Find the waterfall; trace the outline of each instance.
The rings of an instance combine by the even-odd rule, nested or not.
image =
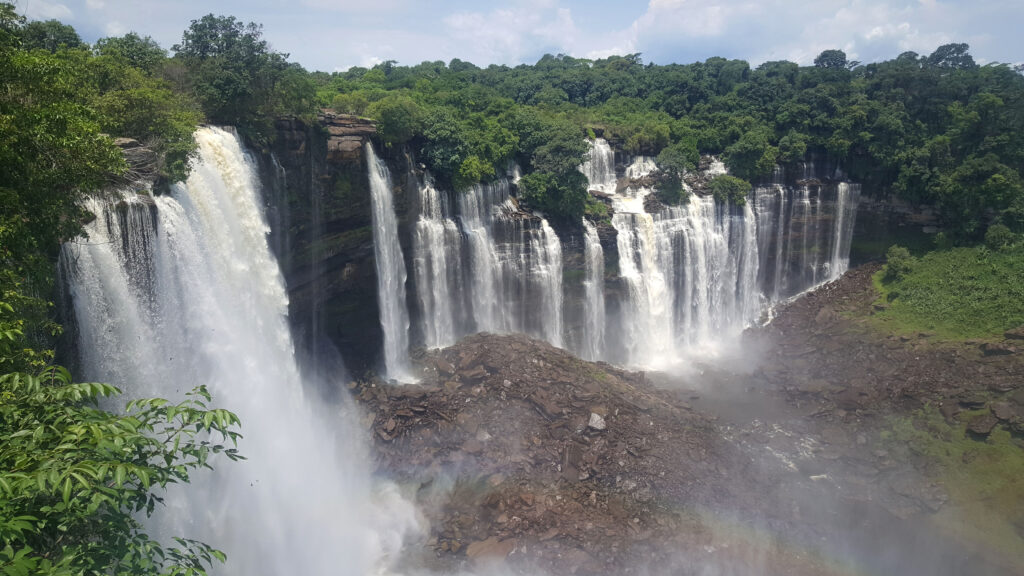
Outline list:
[[[587,177],[590,190],[610,194],[615,194],[617,185],[614,157],[614,153],[607,141],[602,138],[598,138],[588,142],[590,149],[587,159],[579,169]]]
[[[785,186],[781,168],[776,170],[771,185],[756,188],[743,206],[724,205],[711,197],[691,195],[687,204],[648,215],[643,200],[653,191],[635,183],[658,169],[652,157],[635,156],[625,170],[628,185],[612,192],[606,184],[615,181],[614,157],[603,140],[591,142],[591,159],[580,168],[590,182],[590,189],[609,194],[613,210],[612,225],[616,229],[621,287],[617,318],[605,322],[615,322],[619,330],[608,335],[603,358],[635,366],[662,368],[678,363],[686,353],[727,342],[760,317],[770,305],[840,275],[846,270],[859,186],[840,182],[834,186],[814,185],[814,165],[804,166],[804,184],[794,189]],[[585,311],[604,305],[597,292],[584,290]],[[708,176],[727,173],[724,164],[714,159],[707,171]],[[588,316],[583,330],[595,330]],[[583,343],[596,336],[584,334]]]
[[[197,538],[226,551],[229,563],[214,570],[233,575],[311,574],[367,574],[377,570],[401,549],[402,531],[416,527],[415,511],[390,488],[372,489],[368,456],[361,443],[352,439],[362,432],[348,409],[329,414],[303,390],[286,316],[288,303],[283,280],[267,241],[268,226],[261,208],[255,168],[233,133],[217,128],[202,128],[195,134],[200,149],[188,181],[174,185],[170,194],[153,199],[131,193],[115,203],[88,202],[96,218],[87,228],[89,238],[64,245],[62,265],[74,307],[80,343],[82,378],[113,383],[134,397],[155,395],[175,399],[196,385],[207,384],[217,404],[235,411],[242,421],[241,463],[213,458],[214,473],[196,472],[190,485],[172,487],[153,520],[154,533],[165,540],[172,534]]]
[[[378,289],[378,302],[384,337],[384,357],[387,376],[402,381],[413,381],[409,359],[409,321],[405,292],[407,276],[404,260],[398,237],[398,227],[393,202],[391,174],[387,166],[375,153],[372,144],[366,143],[364,147],[368,169],[372,206],[372,221]]]
[[[421,211],[414,230],[414,270],[416,285],[421,288],[417,295],[423,317],[426,321],[422,322],[423,344],[428,348],[448,347],[455,342],[457,337],[456,303],[451,296],[461,292],[462,268],[461,235],[456,223],[445,215],[450,212],[446,196],[435,188],[431,179],[427,178],[419,188]]]
[[[448,346],[462,336],[475,332],[526,333],[560,346],[563,340],[562,252],[560,240],[545,219],[522,213],[511,196],[511,181],[506,177],[491,183],[477,184],[463,192],[450,192],[436,189],[428,174],[420,184],[420,209],[413,241],[417,301],[421,304],[418,330],[426,347]]]
[[[860,186],[841,182],[821,184],[809,163],[798,186],[787,186],[782,168],[777,168],[770,183],[753,189],[742,206],[721,203],[710,196],[690,194],[685,205],[664,207],[656,214],[647,213],[644,202],[653,191],[645,178],[659,170],[653,157],[630,157],[620,185],[613,150],[604,139],[594,139],[580,171],[587,177],[590,189],[612,204],[619,274],[605,279],[605,257],[594,225],[583,220],[581,271],[583,279],[580,289],[568,288],[584,301],[568,306],[572,319],[570,344],[581,357],[649,368],[676,366],[692,353],[713,351],[762,318],[772,305],[840,275],[846,268]],[[543,217],[524,214],[511,194],[513,180],[507,177],[460,192],[438,190],[427,175],[420,184],[418,217],[413,234],[416,299],[419,314],[415,332],[426,347],[443,347],[472,332],[524,332],[559,346],[565,342],[561,241]],[[722,161],[712,160],[704,177],[728,173]]]
[[[838,182],[836,192],[837,196],[833,206],[833,225],[832,252],[829,264],[829,279],[833,280],[839,277],[849,269],[849,257],[853,234],[853,228],[856,215],[856,206],[859,200],[860,184],[850,184],[846,182]]]
[[[595,361],[603,358],[605,342],[605,307],[604,286],[605,266],[604,255],[597,230],[593,224],[583,219],[584,237],[584,251],[585,269],[583,315],[583,335],[579,355],[585,359]]]

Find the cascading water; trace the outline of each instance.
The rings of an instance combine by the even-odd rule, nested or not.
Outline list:
[[[392,184],[390,172],[387,166],[375,153],[372,144],[367,143],[364,147],[368,169],[372,206],[372,221],[378,289],[378,303],[384,336],[384,357],[387,376],[402,381],[413,381],[409,360],[409,321],[405,287],[407,276],[403,255],[398,237],[398,227],[393,202]]]
[[[637,366],[663,368],[679,362],[681,354],[727,341],[758,318],[773,303],[838,276],[846,270],[859,186],[838,182],[834,198],[829,198],[825,187],[805,184],[795,190],[785,187],[779,170],[771,186],[757,188],[744,206],[727,206],[710,197],[690,196],[687,205],[665,208],[656,214],[647,214],[643,200],[653,191],[632,183],[658,169],[650,157],[635,157],[625,171],[625,185],[608,185],[616,180],[613,155],[604,140],[592,141],[590,160],[580,168],[590,181],[590,189],[611,194],[612,224],[617,233],[619,272],[624,290],[618,309],[618,330],[609,338],[604,355],[610,360]],[[724,165],[716,159],[707,171],[709,176],[726,173]],[[813,179],[805,173],[804,182]]]
[[[524,332],[561,346],[563,329],[562,262],[561,245],[557,236],[545,220],[523,214],[510,196],[510,182],[506,177],[489,184],[478,184],[464,192],[452,193],[436,190],[428,176],[420,186],[420,213],[414,237],[414,256],[417,296],[421,308],[420,330],[426,347],[448,346],[458,338],[474,332]]]
[[[587,177],[590,189],[613,195],[616,191],[617,183],[614,153],[607,141],[601,137],[590,142],[590,150],[587,159],[579,169]]]
[[[461,293],[462,273],[461,233],[455,222],[444,216],[450,212],[447,203],[447,196],[439,192],[428,177],[419,188],[421,212],[414,229],[414,270],[416,285],[423,287],[417,294],[423,317],[431,320],[422,323],[424,345],[428,348],[438,348],[450,346],[457,338],[456,302],[451,298],[452,294]]]
[[[82,377],[111,382],[135,397],[156,395],[173,398],[200,384],[208,385],[217,403],[234,411],[241,417],[243,436],[238,448],[248,459],[242,462],[214,461],[215,472],[194,474],[191,485],[168,490],[166,510],[157,511],[155,531],[162,536],[183,535],[200,539],[226,551],[229,557],[222,573],[239,575],[334,574],[364,575],[378,571],[401,549],[403,531],[416,528],[416,512],[387,485],[371,486],[370,465],[360,442],[354,414],[335,409],[330,415],[307,396],[301,381],[286,317],[288,303],[283,280],[267,242],[268,227],[261,211],[254,167],[233,133],[217,128],[201,128],[196,134],[200,152],[187,183],[173,185],[171,194],[152,199],[130,193],[119,203],[90,202],[89,207],[98,218],[88,226],[88,240],[66,244],[62,258],[79,332]]]
[[[585,269],[583,315],[583,335],[578,354],[585,359],[595,361],[603,358],[605,342],[605,319],[606,315],[604,289],[605,264],[603,251],[596,227],[584,218],[583,222],[584,236],[584,251]]]

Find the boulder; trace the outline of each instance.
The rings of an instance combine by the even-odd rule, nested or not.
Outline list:
[[[969,421],[967,426],[967,430],[972,433],[984,436],[986,436],[991,432],[998,422],[998,419],[991,413],[977,415]]]
[[[1009,340],[1024,340],[1024,324],[1014,329],[1009,330],[1004,333],[1004,337]]]
[[[980,347],[980,348],[984,356],[994,356],[1011,355],[1017,353],[1018,349],[1006,342],[1000,343],[985,342]]]

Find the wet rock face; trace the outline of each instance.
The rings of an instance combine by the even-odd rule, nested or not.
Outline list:
[[[376,128],[370,120],[323,111],[313,126],[297,118],[283,118],[276,121],[278,137],[270,149],[261,151],[258,157],[271,232],[270,243],[279,260],[289,293],[290,305],[289,315],[302,348],[313,355],[339,351],[347,368],[358,373],[376,365],[383,337],[378,320],[370,195],[362,149],[375,136]]]

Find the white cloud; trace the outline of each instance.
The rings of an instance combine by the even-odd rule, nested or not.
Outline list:
[[[451,36],[458,41],[457,48],[460,53],[458,57],[485,65],[491,63],[518,64],[525,58],[535,56],[538,50],[566,53],[572,53],[579,33],[574,23],[569,9],[560,7],[558,2],[550,0],[530,0],[515,3],[512,7],[495,9],[488,12],[459,12],[445,18],[444,23]]]
[[[825,0],[798,2],[787,0],[650,0],[645,12],[615,35],[609,46],[622,46],[651,55],[662,62],[721,55],[746,59],[755,65],[768,60],[787,59],[808,65],[823,49],[842,48],[851,59],[874,60],[893,57],[907,49],[928,53],[938,45],[969,36],[957,30],[970,20],[967,7],[928,0],[896,2],[884,0]],[[598,47],[592,49],[593,54],[607,54],[611,49]]]
[[[317,10],[325,10],[349,13],[377,13],[401,11],[409,9],[414,3],[410,0],[376,0],[372,1],[360,0],[302,0],[301,5]]]
[[[89,9],[94,10],[100,10],[104,8],[106,4],[104,0],[86,0],[86,5]]]
[[[120,22],[112,19],[111,21],[107,22],[104,28],[106,35],[112,37],[121,36],[127,33],[130,30]]]
[[[67,5],[57,2],[52,2],[45,0],[33,0],[26,3],[24,7],[24,15],[31,20],[46,20],[50,19],[67,20],[73,17],[73,13]]]

